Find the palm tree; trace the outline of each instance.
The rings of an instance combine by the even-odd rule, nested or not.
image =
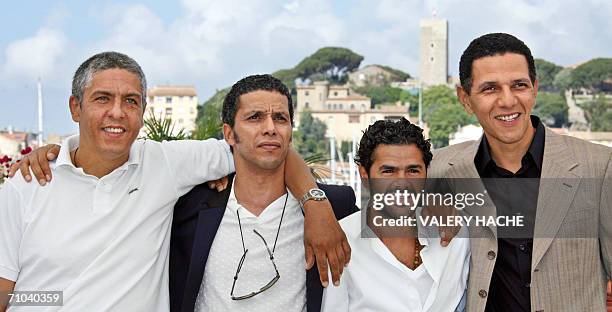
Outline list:
[[[155,117],[152,113],[150,116],[144,120],[146,138],[152,140],[160,142],[166,140],[164,141],[179,140],[183,140],[188,138],[187,134],[181,129],[175,133],[174,128],[174,123],[169,118],[163,118],[160,114],[159,118]]]

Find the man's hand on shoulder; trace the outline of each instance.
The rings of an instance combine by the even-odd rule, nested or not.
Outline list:
[[[0,312],[4,312],[7,308],[9,299],[10,299],[9,294],[13,292],[14,288],[15,282],[2,278],[0,278]]]
[[[39,148],[26,155],[22,160],[13,164],[9,170],[9,177],[13,177],[18,170],[19,170],[26,181],[29,182],[32,180],[32,173],[34,176],[41,186],[43,186],[52,179],[52,173],[48,162],[56,159],[59,154],[60,146],[55,144],[50,144]]]
[[[332,274],[332,278],[334,285],[339,285],[343,269],[347,265],[350,260],[351,254],[351,250],[346,237],[335,217],[329,200],[319,201],[311,201],[305,203],[304,211],[305,215],[304,226],[304,238],[306,262],[306,268],[309,269],[314,265],[316,257],[317,266],[323,287],[328,287],[328,264]]]

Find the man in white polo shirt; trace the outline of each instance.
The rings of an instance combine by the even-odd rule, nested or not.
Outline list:
[[[465,307],[465,297],[469,265],[469,242],[467,238],[455,237],[446,248],[442,246],[438,237],[427,229],[414,226],[395,227],[391,226],[381,226],[382,221],[374,221],[376,217],[386,220],[393,220],[400,216],[407,216],[405,206],[386,206],[380,210],[375,209],[370,204],[363,211],[347,217],[340,222],[352,247],[352,261],[345,269],[339,286],[325,288],[321,311],[330,312],[391,311],[416,312],[427,311],[444,312],[463,311]],[[378,121],[366,129],[360,142],[357,160],[361,177],[365,180],[372,195],[387,187],[407,189],[412,186],[414,191],[419,192],[420,184],[427,176],[427,168],[432,158],[429,141],[424,139],[422,129],[403,118],[398,121]],[[461,235],[466,236],[465,230]]]
[[[0,295],[16,291],[63,291],[63,307],[48,307],[48,310],[64,309],[70,311],[165,311],[169,310],[168,289],[168,249],[173,206],[179,197],[187,192],[195,185],[222,177],[234,171],[232,155],[227,144],[218,140],[159,142],[135,139],[143,123],[146,81],[140,66],[128,56],[113,51],[95,55],[83,63],[75,73],[70,108],[73,120],[79,123],[79,135],[66,140],[57,160],[50,165],[54,180],[45,187],[30,183],[20,176],[8,180],[0,189]],[[315,183],[295,164],[293,185],[299,195]],[[314,223],[334,217],[328,204],[326,209],[308,214]],[[32,306],[10,305],[10,311],[26,310]],[[41,149],[32,157],[45,156],[48,149]],[[316,247],[331,244],[316,240]],[[0,312],[6,307],[0,300]],[[293,158],[294,164],[302,162]]]

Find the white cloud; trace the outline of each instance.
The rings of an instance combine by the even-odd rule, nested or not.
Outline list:
[[[59,60],[64,52],[68,42],[66,37],[62,31],[55,29],[43,27],[39,29],[34,36],[13,42],[6,47],[5,52],[5,61],[2,67],[2,74],[4,82],[8,83],[26,80],[34,80],[38,77],[43,77],[52,76],[57,72]]]
[[[611,1],[600,0],[570,1],[548,0],[507,0],[491,1],[469,0],[381,0],[333,1],[319,0],[181,0],[178,16],[173,20],[163,19],[146,4],[92,4],[90,16],[99,27],[90,38],[74,39],[67,27],[74,27],[67,7],[61,6],[50,14],[41,27],[32,35],[12,42],[0,48],[4,53],[0,70],[0,91],[25,81],[32,82],[40,75],[60,90],[69,90],[71,75],[79,64],[94,53],[106,50],[116,50],[134,57],[142,66],[152,84],[170,83],[193,84],[197,86],[201,101],[205,100],[218,88],[226,87],[247,74],[273,71],[294,66],[303,58],[324,46],[345,46],[365,57],[364,64],[378,63],[389,65],[418,76],[419,40],[419,19],[430,17],[434,9],[438,17],[449,19],[450,72],[456,76],[460,54],[472,39],[485,33],[500,31],[513,33],[528,44],[536,57],[542,57],[562,65],[569,65],[597,57],[610,57],[612,37]],[[65,99],[50,99],[64,106]]]

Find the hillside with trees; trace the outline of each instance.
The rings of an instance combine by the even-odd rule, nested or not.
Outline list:
[[[573,68],[563,67],[543,59],[536,59],[535,63],[538,76],[539,90],[534,111],[548,126],[561,127],[569,125],[568,108],[565,97],[565,91],[569,89],[586,90],[595,95],[592,101],[579,103],[593,131],[612,131],[612,103],[603,96],[604,92],[612,92],[612,58],[596,58]],[[339,47],[325,47],[308,56],[292,68],[275,71],[272,75],[280,79],[291,89],[295,99],[295,82],[327,80],[334,84],[349,83],[348,74],[359,69],[363,60],[362,56],[348,49]],[[462,126],[477,123],[475,118],[466,114],[455,94],[455,90],[446,86],[436,86],[423,90],[423,118],[429,127],[430,137],[434,146],[440,147],[448,145],[448,136]],[[229,87],[218,91],[198,108],[197,131],[193,134],[194,138],[222,137],[220,115],[223,99],[229,90]],[[387,85],[378,86],[366,85],[361,87],[352,87],[354,91],[371,98],[373,107],[401,102],[409,104],[411,116],[417,116],[418,92],[405,90]],[[303,126],[295,133],[294,144],[303,155],[327,152],[329,147],[325,140],[320,138],[325,134],[324,123],[305,113],[306,120],[302,120]],[[411,77],[409,73],[383,65],[375,65],[391,73],[394,81],[403,81]]]

